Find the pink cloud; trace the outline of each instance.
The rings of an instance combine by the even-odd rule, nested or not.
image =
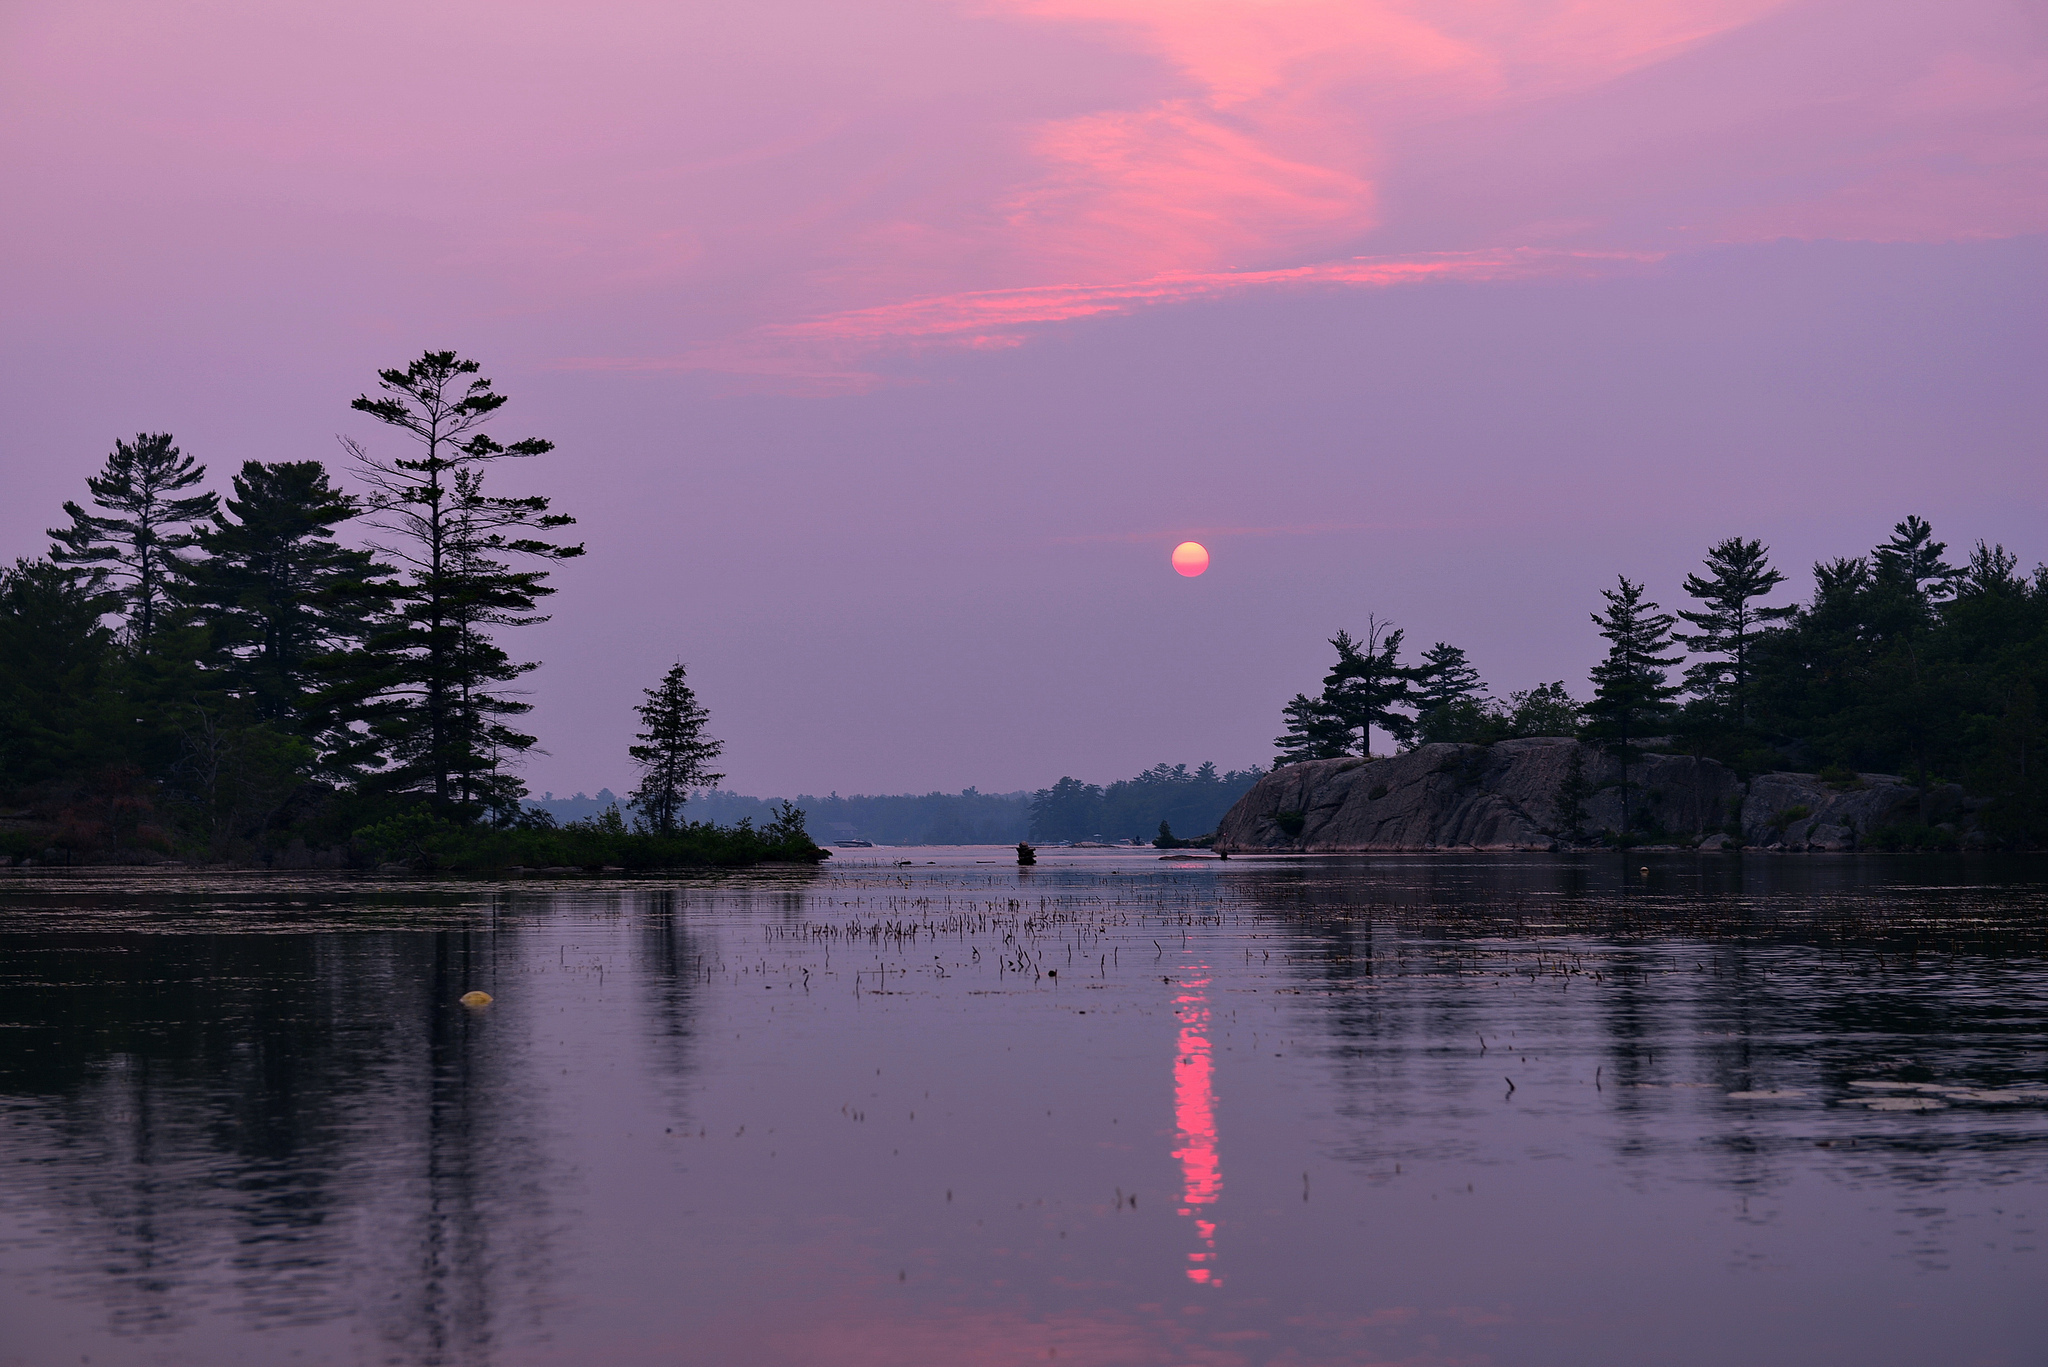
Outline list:
[[[1586,268],[1587,252],[1657,253],[1776,235],[1943,241],[2048,230],[2048,39],[2015,0],[1286,0],[759,0],[745,7],[677,7],[639,0],[588,10],[537,0],[408,7],[390,0],[298,9],[234,0],[179,11],[128,0],[23,0],[0,47],[0,157],[23,194],[8,227],[24,312],[74,317],[82,292],[117,304],[143,289],[214,301],[260,264],[269,279],[312,280],[339,254],[405,281],[404,298],[473,300],[492,319],[589,309],[599,321],[562,350],[845,388],[873,383],[860,353],[904,345],[1015,345],[1035,328],[1236,291]]]
[[[1381,288],[1434,281],[1494,281],[1603,273],[1653,262],[1655,254],[1514,249],[1401,259],[1359,258],[1265,271],[1170,273],[1132,282],[1035,286],[944,295],[837,313],[804,322],[765,326],[739,339],[671,357],[632,358],[580,357],[556,361],[556,368],[631,371],[709,370],[810,381],[827,390],[869,388],[881,378],[858,367],[858,358],[883,349],[932,346],[983,348],[1020,345],[1035,328],[1076,320],[1126,314],[1146,308],[1265,289],[1324,287]]]

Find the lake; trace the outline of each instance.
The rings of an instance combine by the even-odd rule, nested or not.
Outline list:
[[[2048,1349],[2048,868],[2039,861],[1909,856],[1453,855],[1215,861],[1134,851],[1048,851],[1027,871],[1004,849],[847,850],[824,868],[682,878],[487,881],[37,870],[0,875],[0,1364],[1103,1364],[1744,1364],[2039,1364]]]

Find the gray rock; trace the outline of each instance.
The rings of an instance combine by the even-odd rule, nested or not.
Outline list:
[[[1575,755],[1586,787],[1580,831],[1588,838],[1623,829],[1622,763],[1606,749],[1565,738],[1525,738],[1488,745],[1428,744],[1390,758],[1325,760],[1278,766],[1247,793],[1217,825],[1216,849],[1229,852],[1290,851],[1317,853],[1423,850],[1548,850],[1572,839],[1559,798]],[[1763,774],[1746,785],[1724,764],[1680,754],[1642,753],[1629,767],[1626,807],[1630,828],[1715,851],[1740,843],[1765,848],[1843,850],[1856,848],[1860,836],[1881,826],[1921,821],[1922,792],[1889,775],[1861,775],[1853,786],[1838,789],[1809,774]],[[1950,784],[1926,794],[1927,809],[1937,819],[1963,815],[1961,790]]]
[[[1745,839],[1758,845],[1780,841],[1790,848],[1808,844],[1830,849],[1854,848],[1858,838],[1884,826],[1921,824],[1922,792],[1894,775],[1859,774],[1852,786],[1837,787],[1809,774],[1779,772],[1761,775],[1751,780],[1741,806],[1741,825]],[[1936,821],[1962,810],[1962,789],[1949,783],[1931,788],[1926,795],[1929,818]]]

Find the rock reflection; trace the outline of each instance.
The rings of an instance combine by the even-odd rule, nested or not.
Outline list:
[[[1211,981],[1206,964],[1185,965],[1175,1005],[1180,1022],[1175,1063],[1175,1107],[1179,1146],[1173,1152],[1182,1172],[1182,1204],[1177,1214],[1192,1219],[1199,1248],[1187,1255],[1186,1277],[1192,1282],[1221,1285],[1220,1269],[1215,1265],[1217,1222],[1209,1208],[1217,1205],[1222,1189],[1217,1130],[1213,1046],[1210,1037],[1210,1009],[1206,991]]]

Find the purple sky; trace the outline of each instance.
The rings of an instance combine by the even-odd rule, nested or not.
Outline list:
[[[535,790],[624,786],[631,703],[673,658],[685,659],[728,747],[729,785],[755,793],[1039,786],[1065,773],[1107,781],[1161,760],[1266,762],[1284,698],[1317,684],[1331,633],[1376,611],[1428,642],[1463,643],[1498,692],[1561,677],[1583,693],[1598,589],[1624,571],[1668,605],[1709,540],[1760,535],[1788,570],[1865,547],[1916,510],[1956,547],[1981,535],[2041,560],[2048,391],[2048,14],[2019,0],[1408,0],[754,0],[744,5],[122,3],[20,0],[0,11],[0,309],[0,555],[27,554],[119,435],[168,429],[223,482],[242,459],[337,458],[337,432],[385,442],[346,407],[378,368],[442,346],[473,354],[512,396],[499,436],[548,435],[559,452],[504,477],[579,517],[592,554],[559,573],[554,622],[523,634],[544,755],[526,769]],[[1192,536],[1215,556],[1203,578],[1175,576],[1167,552]]]

